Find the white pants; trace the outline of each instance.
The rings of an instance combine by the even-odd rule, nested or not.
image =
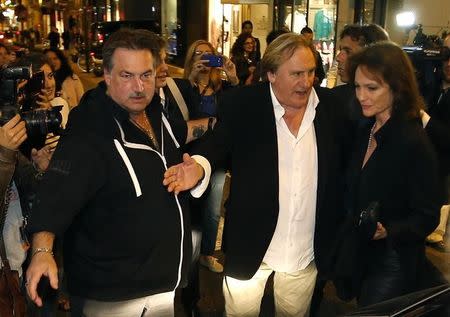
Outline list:
[[[174,291],[170,292],[162,293],[126,301],[107,302],[92,300],[84,300],[82,311],[82,316],[85,317],[142,317],[140,316],[149,317],[174,317]]]
[[[275,309],[277,317],[301,317],[309,315],[309,309],[315,285],[317,270],[314,261],[303,270],[292,273],[275,272],[274,279],[274,289]],[[267,264],[262,263],[255,275],[249,280],[238,280],[225,275],[223,283],[223,290],[225,301],[226,316],[232,317],[236,316],[243,317],[259,317],[261,301],[263,296],[266,283],[273,270]]]

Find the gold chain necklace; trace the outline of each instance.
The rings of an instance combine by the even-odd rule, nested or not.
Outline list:
[[[145,133],[152,143],[155,148],[159,151],[159,145],[149,120],[146,114],[144,112],[144,124],[139,123],[138,121],[130,117],[130,121],[139,129],[143,132]]]

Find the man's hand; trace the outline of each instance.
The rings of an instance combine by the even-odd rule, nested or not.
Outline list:
[[[31,261],[26,273],[26,288],[30,298],[37,306],[42,307],[42,299],[37,292],[37,286],[42,276],[48,277],[50,284],[53,289],[58,289],[58,271],[56,263],[52,254],[45,252],[32,253]],[[51,249],[54,239],[54,235],[49,232],[38,232],[33,238],[33,252],[37,246]]]
[[[58,281],[57,266],[52,254],[41,252],[34,255],[28,268],[26,275],[27,279],[26,286],[27,291],[30,298],[37,306],[41,307],[43,303],[42,304],[42,299],[37,292],[37,287],[40,280],[42,276],[48,277],[50,284],[53,289],[58,289]]]
[[[31,156],[32,160],[37,168],[42,172],[46,171],[48,167],[50,161],[53,154],[54,150],[50,145],[47,145],[40,149],[41,150],[32,149]]]
[[[20,115],[16,115],[0,128],[0,145],[10,150],[17,150],[22,143],[27,139],[26,128],[25,122],[21,120]]]
[[[191,189],[198,184],[198,182],[202,179],[204,175],[204,171],[200,164],[199,164],[186,153],[183,156],[183,162],[177,165],[171,167],[165,172],[164,176],[163,185],[167,186],[168,192],[173,192],[177,195],[179,192]]]

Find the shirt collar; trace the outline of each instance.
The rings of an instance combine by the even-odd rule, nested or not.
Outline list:
[[[269,86],[270,88],[270,92],[272,103],[274,108],[274,112],[276,121],[280,121],[283,116],[285,112],[284,108],[278,100],[274,93],[273,88],[271,82]],[[313,86],[308,101],[306,112],[313,110],[315,110],[319,102],[319,98]]]

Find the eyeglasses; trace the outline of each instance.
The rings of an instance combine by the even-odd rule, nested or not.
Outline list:
[[[214,54],[210,51],[195,51],[194,54],[195,56],[199,56],[205,54]]]
[[[251,42],[244,42],[244,45],[254,45],[253,41]]]

